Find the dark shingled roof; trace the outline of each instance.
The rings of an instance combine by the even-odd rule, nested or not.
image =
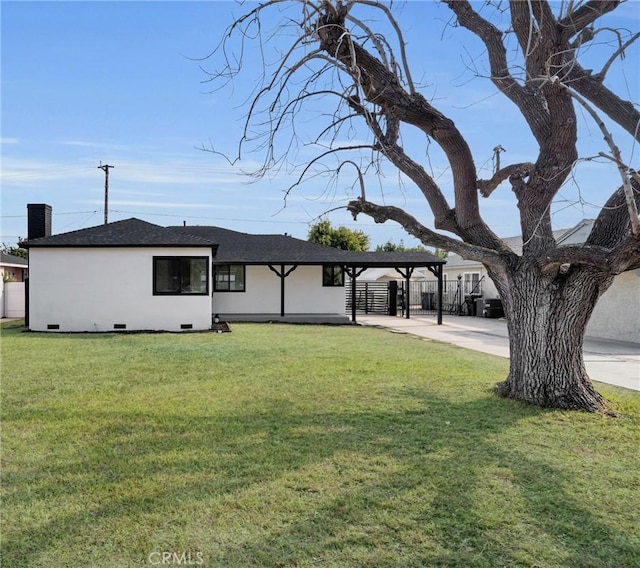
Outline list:
[[[254,235],[211,226],[188,226],[184,227],[169,227],[173,230],[179,231],[204,238],[220,245],[214,261],[221,263],[256,264],[337,264],[355,266],[383,267],[400,266],[424,266],[434,264],[445,264],[444,260],[428,253],[416,252],[364,252],[346,251],[323,245],[302,240],[286,235],[270,234]]]
[[[103,225],[31,240],[21,244],[26,248],[34,247],[215,247],[215,262],[229,264],[263,265],[268,264],[306,265],[333,264],[361,267],[413,267],[442,264],[446,261],[428,253],[414,252],[362,252],[346,251],[298,239],[287,235],[271,234],[254,235],[211,226],[185,226],[163,227],[137,219],[133,218]]]
[[[346,261],[346,251],[298,239],[287,235],[273,234],[254,235],[211,226],[188,226],[184,227],[170,227],[173,230],[200,237],[219,244],[215,260],[219,263],[260,264],[317,264],[322,263],[341,264]]]
[[[427,252],[386,252],[369,251],[365,252],[347,252],[352,257],[345,263],[356,266],[379,267],[392,267],[396,266],[423,267],[428,265],[445,264],[447,261]]]
[[[142,247],[150,246],[167,247],[184,247],[188,246],[213,247],[215,243],[187,233],[179,232],[134,218],[133,218],[98,226],[31,240],[21,244],[24,248],[35,247]]]

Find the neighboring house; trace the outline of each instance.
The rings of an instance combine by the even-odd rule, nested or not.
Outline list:
[[[405,280],[405,276],[393,268],[371,268],[364,271],[359,278],[360,281],[378,282],[401,281]],[[412,272],[410,280],[415,281],[434,280],[434,275],[427,270],[423,270],[419,268]]]
[[[614,340],[628,341],[640,343],[640,269],[618,275],[611,286],[599,299],[586,330],[588,336]],[[463,296],[471,294],[471,290],[488,300],[500,297],[484,266],[480,262],[465,260],[455,254],[450,254],[443,269],[444,288],[448,292],[452,287],[456,290],[460,279]],[[581,244],[585,242],[591,231],[594,221],[586,218],[572,228],[555,231],[554,235],[559,245]],[[511,237],[502,240],[519,255],[522,251],[522,237]]]
[[[470,295],[479,295],[486,299],[498,299],[499,295],[495,286],[489,277],[485,268],[479,261],[466,260],[456,254],[448,254],[443,276],[446,290],[457,289],[459,281],[460,283],[462,297]],[[518,256],[522,253],[522,240],[521,235],[502,239]],[[573,232],[575,228],[558,230],[553,233],[557,241],[566,233]],[[583,221],[575,227],[582,227]]]
[[[586,335],[596,337],[621,341],[640,343],[640,268],[617,275],[608,290],[600,297],[587,326]],[[558,245],[583,244],[588,237],[594,224],[594,220],[583,220],[574,227],[564,232],[558,240]]]
[[[485,267],[479,262],[466,260],[455,254],[450,254],[447,258],[447,263],[444,268],[443,275],[445,290],[448,292],[457,290],[460,285],[462,298],[472,294],[481,296],[485,298],[499,298],[497,290],[488,276]]]
[[[222,320],[348,322],[345,312],[345,274],[352,276],[353,282],[366,267],[396,266],[405,271],[428,266],[441,275],[442,260],[425,253],[357,253],[319,245],[284,235],[251,235],[216,227],[193,226],[161,227],[135,218],[57,235],[50,235],[50,206],[29,205],[29,240],[22,245],[29,249],[29,293],[28,328],[36,331],[201,330],[210,329],[213,316],[218,315]]]
[[[2,277],[2,281],[0,285],[0,317],[21,318],[25,316],[25,288],[24,281],[28,266],[28,262],[23,258],[0,251],[0,272]]]
[[[28,267],[28,261],[24,258],[3,252],[0,252],[0,271],[3,281],[20,282],[24,282],[25,275]]]
[[[617,275],[611,286],[600,298],[595,308],[587,327],[586,334],[589,336],[636,343],[640,343],[640,268]]]

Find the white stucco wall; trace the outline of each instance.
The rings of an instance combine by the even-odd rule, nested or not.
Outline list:
[[[586,330],[586,335],[591,337],[640,343],[640,269],[618,275],[611,286],[599,300]],[[499,296],[494,284],[486,274],[486,269],[480,265],[478,268],[468,267],[458,267],[445,269],[449,283],[453,282],[457,283],[457,275],[466,272],[478,271],[485,276],[483,283],[483,293],[485,298],[493,298]]]
[[[279,315],[281,307],[281,295],[280,278],[266,266],[246,266],[245,292],[214,292],[212,303],[213,312],[221,315],[230,314],[270,314]],[[285,280],[285,314],[345,314],[345,287],[322,287],[322,266],[298,266]],[[287,265],[285,272],[291,267]]]
[[[209,329],[211,325],[211,296],[182,295],[178,296],[153,296],[153,256],[207,256],[209,268],[211,264],[211,248],[38,248],[30,248],[29,329],[46,332],[50,324],[59,325],[59,331],[114,331],[114,324],[126,324],[126,330],[152,330],[181,331],[181,324],[191,324],[194,329]]]
[[[616,340],[640,343],[640,269],[623,273],[615,277],[613,284],[600,298],[594,310],[586,331],[587,336]]]

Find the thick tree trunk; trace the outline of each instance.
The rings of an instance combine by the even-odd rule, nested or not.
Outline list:
[[[546,407],[601,412],[606,410],[604,399],[594,388],[586,372],[583,355],[583,341],[587,324],[598,298],[610,285],[613,279],[611,275],[585,267],[576,267],[550,275],[543,274],[533,266],[519,266],[506,277],[493,277],[504,301],[508,321],[510,344],[510,371],[507,379],[497,385],[497,394]]]

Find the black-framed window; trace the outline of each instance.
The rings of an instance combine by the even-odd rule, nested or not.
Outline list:
[[[465,295],[476,294],[482,295],[482,285],[481,276],[480,272],[465,272],[463,275],[463,281],[464,293]]]
[[[342,266],[336,265],[323,265],[322,282],[323,286],[328,287],[333,287],[331,286],[339,287],[344,286],[344,271]]]
[[[214,291],[223,292],[245,292],[245,265],[222,264],[220,265],[214,265]]]
[[[153,295],[207,295],[209,291],[209,257],[153,257]]]

